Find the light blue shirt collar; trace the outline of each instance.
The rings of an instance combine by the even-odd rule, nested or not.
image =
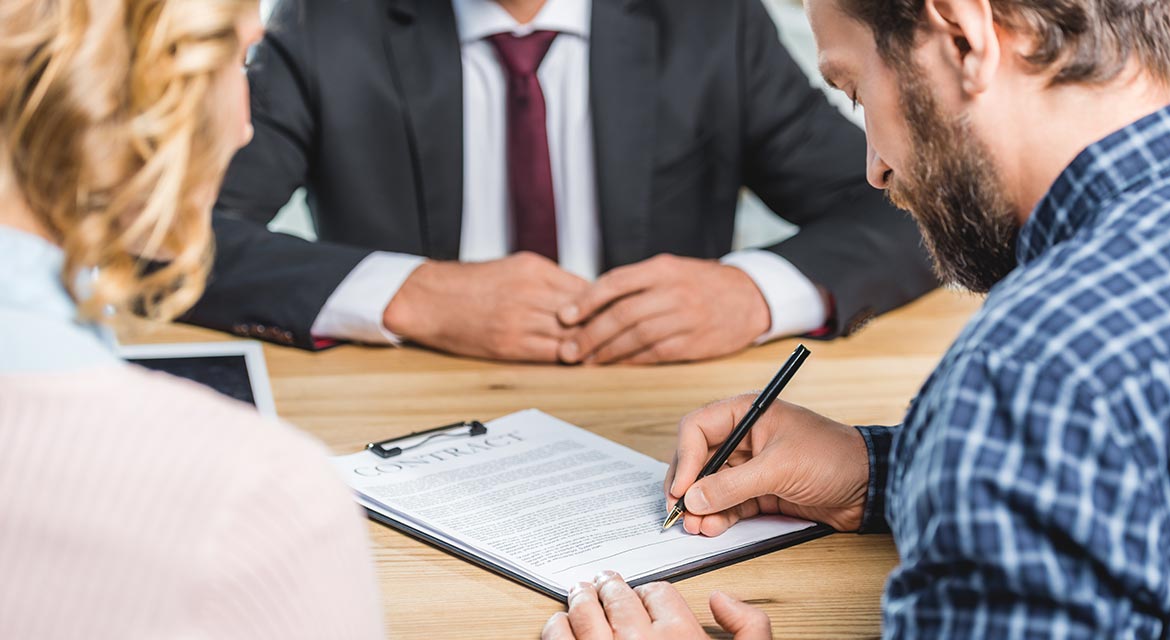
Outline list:
[[[0,374],[67,371],[90,367],[115,365],[121,362],[116,353],[117,344],[112,332],[107,327],[78,321],[76,305],[60,281],[65,257],[59,248],[41,238],[0,225]]]

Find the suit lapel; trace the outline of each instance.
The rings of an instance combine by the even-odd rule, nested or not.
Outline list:
[[[463,200],[463,111],[461,49],[451,2],[444,0],[389,0],[388,25],[384,37],[384,45],[395,87],[402,100],[415,179],[424,253],[436,259],[453,260],[459,256]]]
[[[593,0],[590,54],[591,99],[598,182],[599,208],[607,269],[635,262],[645,257],[648,243],[652,166],[655,136],[657,45],[657,28],[652,16],[640,9],[640,0]]]

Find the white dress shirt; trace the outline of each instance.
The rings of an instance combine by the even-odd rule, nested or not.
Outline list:
[[[530,23],[521,25],[494,0],[452,0],[462,49],[464,109],[464,196],[460,260],[468,262],[497,260],[511,254],[506,134],[506,76],[487,37],[501,32],[522,36],[537,30],[559,31],[537,73],[546,101],[548,141],[557,221],[559,261],[563,269],[589,280],[597,279],[603,262],[594,161],[594,145],[589,94],[589,54],[592,0],[549,0]],[[377,251],[361,262],[343,281],[327,301],[311,329],[314,336],[396,345],[401,340],[382,325],[384,309],[424,257]],[[813,331],[825,325],[826,311],[817,287],[787,260],[766,250],[733,251],[721,261],[744,271],[756,283],[769,307],[773,325],[758,341]]]

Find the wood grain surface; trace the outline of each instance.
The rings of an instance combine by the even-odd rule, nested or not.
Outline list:
[[[711,400],[761,388],[796,345],[788,339],[715,361],[674,366],[601,368],[500,364],[449,356],[411,347],[393,349],[346,346],[316,354],[270,345],[264,347],[278,411],[284,419],[318,437],[338,454],[356,451],[368,442],[464,419],[489,419],[532,406],[657,458],[671,459],[678,419]],[[890,536],[834,535],[683,581],[677,585],[708,630],[718,632],[706,605],[709,592],[719,589],[762,606],[771,616],[776,637],[877,637],[880,629],[880,597],[885,578],[898,559]],[[877,319],[856,336],[832,342],[804,341],[814,353],[784,393],[786,399],[851,424],[896,424],[914,393],[981,301],[978,297],[940,290],[907,307]],[[368,525],[381,586],[389,638],[535,638],[547,617],[562,607],[555,601],[372,522]],[[124,342],[220,341],[231,337],[185,326],[143,326],[122,333]]]

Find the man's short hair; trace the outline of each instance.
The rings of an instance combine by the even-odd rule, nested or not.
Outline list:
[[[1116,78],[1134,57],[1155,78],[1170,84],[1170,0],[990,0],[996,22],[1014,31],[1029,34],[1034,38],[1034,48],[1025,59],[1039,72],[1051,74],[1051,84],[1086,83],[1103,83]],[[924,0],[840,0],[845,11],[873,30],[880,53],[889,61],[904,62],[913,45],[923,13]]]

